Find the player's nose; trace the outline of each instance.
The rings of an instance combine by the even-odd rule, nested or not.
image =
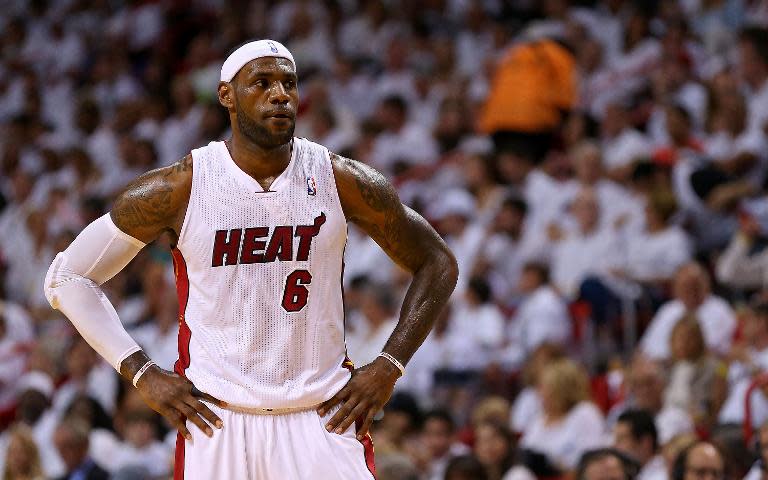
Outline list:
[[[281,82],[275,82],[275,83],[271,90],[270,103],[277,105],[278,104],[286,104],[290,101],[291,97],[290,96]]]

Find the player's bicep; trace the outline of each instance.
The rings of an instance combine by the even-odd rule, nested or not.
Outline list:
[[[115,225],[123,232],[146,243],[153,241],[165,231],[170,230],[178,231],[179,218],[183,218],[191,189],[191,155],[173,165],[148,172],[142,175],[129,184],[116,198],[110,215]]]
[[[338,190],[344,211],[348,219],[359,226],[380,245],[391,258],[402,267],[412,272],[418,269],[434,249],[442,244],[442,240],[432,228],[419,214],[402,204],[395,189],[382,174],[367,165],[334,155],[333,160]]]

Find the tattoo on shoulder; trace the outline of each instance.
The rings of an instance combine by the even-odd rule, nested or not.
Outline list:
[[[411,216],[402,204],[394,188],[381,173],[364,164],[335,155],[335,159],[343,164],[354,175],[356,187],[364,202],[374,211],[380,215],[377,221],[371,221],[361,218],[361,224],[370,236],[401,264],[410,267],[420,264],[421,258],[421,251],[416,240],[409,230],[409,226],[412,220]]]
[[[167,222],[174,217],[173,200],[175,191],[174,184],[174,176],[191,170],[192,166],[191,154],[173,165],[145,173],[129,184],[126,188],[116,199],[111,212],[115,224],[124,229],[128,230],[138,228],[165,227]]]
[[[384,212],[389,209],[399,207],[400,203],[393,188],[382,174],[374,169],[362,163],[353,161],[347,158],[332,153],[332,157],[339,161],[348,169],[353,173],[358,191],[367,205],[377,212]]]

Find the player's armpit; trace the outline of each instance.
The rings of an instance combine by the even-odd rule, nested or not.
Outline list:
[[[188,155],[175,164],[148,172],[140,176],[132,182],[117,196],[110,214],[113,221],[118,228],[129,235],[146,243],[153,241],[165,231],[169,231],[177,236],[182,224],[191,191],[192,177],[192,156]]]

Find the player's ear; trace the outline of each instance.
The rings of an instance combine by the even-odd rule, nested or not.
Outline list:
[[[231,83],[227,82],[220,81],[218,87],[218,97],[219,103],[223,106],[228,109],[234,108],[234,89]]]

